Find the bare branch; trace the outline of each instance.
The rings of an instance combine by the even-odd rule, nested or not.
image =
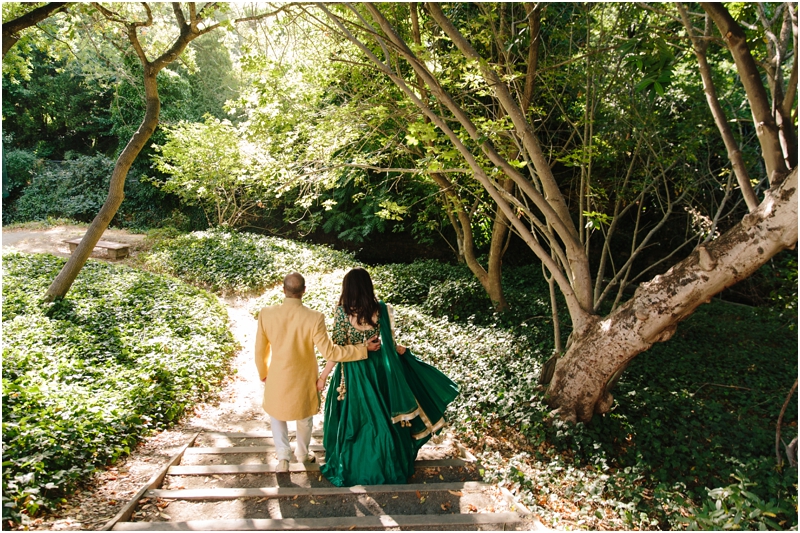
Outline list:
[[[286,12],[292,7],[303,5],[298,3],[289,3],[283,5],[276,10],[251,16],[234,19],[233,23],[238,24],[244,22],[261,20],[269,17],[276,16],[281,13]],[[201,30],[197,29],[197,35],[203,35],[220,27],[223,23],[216,23]],[[217,2],[212,2],[201,9],[198,15],[198,21],[204,17],[207,8],[213,8],[217,6]]]
[[[186,19],[179,2],[172,2],[172,6],[175,17],[179,27],[183,28],[182,27],[186,25]],[[194,5],[192,2],[190,5]]]
[[[781,429],[783,418],[788,405],[796,390],[798,385],[798,379],[796,378],[794,383],[790,390],[782,407],[776,425],[776,442],[775,447],[777,464],[780,468],[783,463],[779,448]]]

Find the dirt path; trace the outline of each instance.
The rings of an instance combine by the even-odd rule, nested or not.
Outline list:
[[[47,229],[40,230],[20,229],[8,230],[4,228],[2,232],[2,245],[3,251],[19,251],[33,253],[50,253],[54,255],[66,257],[70,255],[69,246],[63,242],[64,240],[81,237],[87,229],[79,226],[57,226]],[[140,234],[132,234],[124,230],[106,229],[102,239],[131,245],[132,251],[137,250],[143,243],[145,236]],[[96,258],[104,258],[104,251],[91,254]]]

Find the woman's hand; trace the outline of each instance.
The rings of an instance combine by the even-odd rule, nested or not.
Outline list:
[[[376,335],[364,343],[369,351],[372,352],[377,351],[381,348],[380,335]]]
[[[320,376],[317,381],[316,383],[316,387],[318,391],[320,391],[324,390],[327,379],[327,376]]]
[[[397,344],[396,347],[397,352],[399,355],[403,355],[405,353],[407,349],[405,346]]]

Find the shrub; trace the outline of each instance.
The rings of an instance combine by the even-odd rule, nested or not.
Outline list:
[[[3,188],[4,194],[14,194],[22,188],[29,184],[35,172],[41,167],[42,163],[41,159],[33,152],[21,149],[13,149],[4,152],[3,156],[5,165],[3,178]]]
[[[152,270],[177,276],[191,283],[195,283],[214,291],[240,294],[260,291],[281,281],[286,274],[296,270],[305,275],[354,264],[352,256],[323,246],[304,244],[280,238],[233,232],[221,228],[202,232],[196,232],[171,239],[161,239],[144,260],[144,265]]]
[[[427,300],[431,288],[443,282],[453,279],[464,279],[472,275],[466,267],[459,265],[450,265],[434,260],[418,260],[408,264],[397,264],[368,267],[377,295],[386,301],[395,304],[406,304],[421,305]]]
[[[70,298],[48,306],[39,303],[51,280],[66,261],[49,255],[3,255],[3,366],[2,370],[3,446],[3,518],[19,520],[24,512],[31,516],[41,507],[52,507],[62,496],[98,468],[128,453],[143,435],[174,423],[188,408],[209,395],[226,374],[235,345],[227,326],[227,313],[214,296],[175,280],[103,262],[89,261],[72,286]]]
[[[23,191],[15,206],[14,221],[42,220],[48,217],[59,217],[70,218],[84,222],[90,222],[98,213],[107,196],[110,179],[114,165],[114,161],[102,155],[91,156],[75,155],[70,159],[60,162],[50,162],[33,176],[29,185]]]
[[[3,198],[3,212],[2,217],[4,225],[13,219],[13,204],[24,187],[28,185],[37,171],[41,168],[42,162],[36,154],[30,151],[18,149],[4,151],[3,155],[4,163],[2,180]]]

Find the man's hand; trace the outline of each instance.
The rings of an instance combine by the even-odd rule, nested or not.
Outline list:
[[[398,344],[396,346],[397,353],[400,355],[402,355],[405,353],[407,348],[405,346]]]
[[[381,345],[380,337],[377,335],[372,338],[368,340],[366,344],[368,351],[373,351],[371,352],[377,351],[380,349]]]

